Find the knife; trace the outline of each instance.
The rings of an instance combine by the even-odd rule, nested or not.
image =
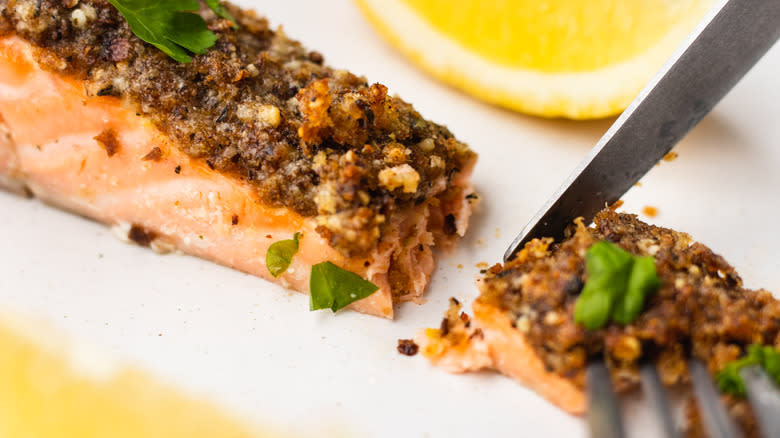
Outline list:
[[[562,238],[564,229],[578,217],[583,217],[589,224],[597,212],[614,203],[660,160],[718,103],[773,45],[780,36],[780,0],[720,0],[687,39],[639,94],[551,198],[524,228],[505,253],[504,261],[509,261],[530,239],[542,237]]]

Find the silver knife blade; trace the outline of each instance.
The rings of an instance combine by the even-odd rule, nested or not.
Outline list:
[[[780,0],[723,0],[718,2],[694,31],[628,107],[545,205],[526,226],[505,253],[504,261],[508,260],[531,239],[539,237],[562,238],[564,229],[578,217],[583,217],[588,224],[599,210],[615,202],[672,149],[736,84],[774,44],[780,37]]]

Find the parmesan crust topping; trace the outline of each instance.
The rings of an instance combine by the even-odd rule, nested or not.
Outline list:
[[[462,188],[454,183],[461,171],[469,171],[477,157],[444,127],[425,120],[407,102],[388,94],[387,88],[379,84],[370,85],[364,78],[324,65],[322,54],[310,51],[251,12],[227,4],[239,27],[219,17],[203,4],[200,13],[219,40],[203,55],[194,55],[191,64],[180,64],[136,37],[121,16],[106,0],[0,0],[0,36],[19,36],[41,49],[34,54],[43,68],[84,81],[89,96],[116,97],[148,119],[190,156],[204,161],[212,168],[252,183],[264,203],[293,210],[304,216],[319,216],[320,232],[337,249],[348,256],[365,254],[375,248],[387,218],[423,202],[460,197]]]

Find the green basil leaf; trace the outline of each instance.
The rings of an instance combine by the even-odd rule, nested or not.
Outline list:
[[[575,322],[582,324],[585,328],[591,330],[603,327],[611,319],[619,323],[627,324],[635,320],[644,306],[647,296],[657,290],[661,283],[656,271],[654,259],[650,257],[637,257],[610,242],[602,241],[591,246],[585,254],[587,280],[575,305],[574,314]]]
[[[300,233],[295,233],[292,239],[279,241],[272,244],[269,248],[266,254],[266,265],[269,272],[275,279],[287,270],[291,263],[292,259],[299,249],[299,241]]]
[[[310,310],[330,309],[335,312],[358,300],[365,298],[377,291],[379,287],[364,279],[358,275],[337,266],[330,262],[324,262],[312,266],[310,280]]]
[[[629,277],[632,265],[632,255],[610,242],[603,241],[595,244],[587,251],[585,256],[588,279],[575,306],[575,321],[582,324],[589,329],[597,329],[606,324],[612,312],[615,303],[623,293]]]
[[[626,291],[622,298],[618,300],[612,313],[612,319],[621,324],[629,324],[637,318],[644,306],[647,297],[654,292],[660,287],[661,283],[656,273],[655,262],[652,257],[639,257],[634,260],[629,277]]]
[[[780,382],[780,354],[773,348],[768,346],[764,348],[763,362],[762,363],[765,370],[776,382]]]
[[[219,17],[232,21],[236,23],[235,19],[221,2],[220,0],[205,0],[206,5],[214,11]]]
[[[176,13],[172,17],[169,25],[167,29],[167,37],[171,42],[175,43],[193,53],[198,54],[204,54],[208,48],[213,46],[217,40],[217,36],[213,33],[209,31],[204,31],[201,26],[205,26],[205,21],[198,15],[190,13]]]
[[[715,376],[715,380],[721,392],[744,397],[746,394],[745,386],[740,374],[740,370],[745,367],[756,365],[761,366],[775,383],[780,384],[780,353],[774,347],[755,344],[748,347],[747,354],[743,357],[729,363],[719,372]]]
[[[583,288],[583,293],[577,301],[575,305],[575,312],[574,316],[575,322],[583,324],[586,329],[593,330],[602,327],[607,321],[610,315],[611,301],[608,295],[601,293],[597,289],[592,289],[592,292],[586,295]]]
[[[164,1],[142,0],[108,0],[126,20],[130,28],[137,37],[146,42],[153,45],[178,62],[185,63],[191,62],[190,53],[202,54],[216,43],[217,37],[213,32],[209,31],[206,23],[201,16],[196,13],[200,8],[200,3],[196,0],[172,0]],[[217,1],[208,1],[209,7],[213,8],[225,8]]]
[[[585,259],[586,261],[586,269],[589,275],[596,278],[614,275],[616,271],[627,269],[632,262],[633,256],[629,253],[613,243],[606,241],[600,241],[590,247],[586,253]]]
[[[744,366],[738,362],[733,362],[728,364],[716,375],[715,379],[718,387],[721,392],[741,396],[745,396],[746,393],[743,380],[739,374],[739,370]]]

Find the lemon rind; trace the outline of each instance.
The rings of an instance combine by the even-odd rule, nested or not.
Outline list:
[[[696,1],[691,7],[691,11],[656,44],[641,54],[616,64],[590,72],[550,73],[499,65],[469,51],[425,22],[417,13],[401,1],[373,0],[355,0],[363,12],[386,39],[425,71],[451,85],[491,103],[525,113],[550,118],[591,119],[608,117],[620,113],[628,105],[710,8],[713,2],[709,0]]]

